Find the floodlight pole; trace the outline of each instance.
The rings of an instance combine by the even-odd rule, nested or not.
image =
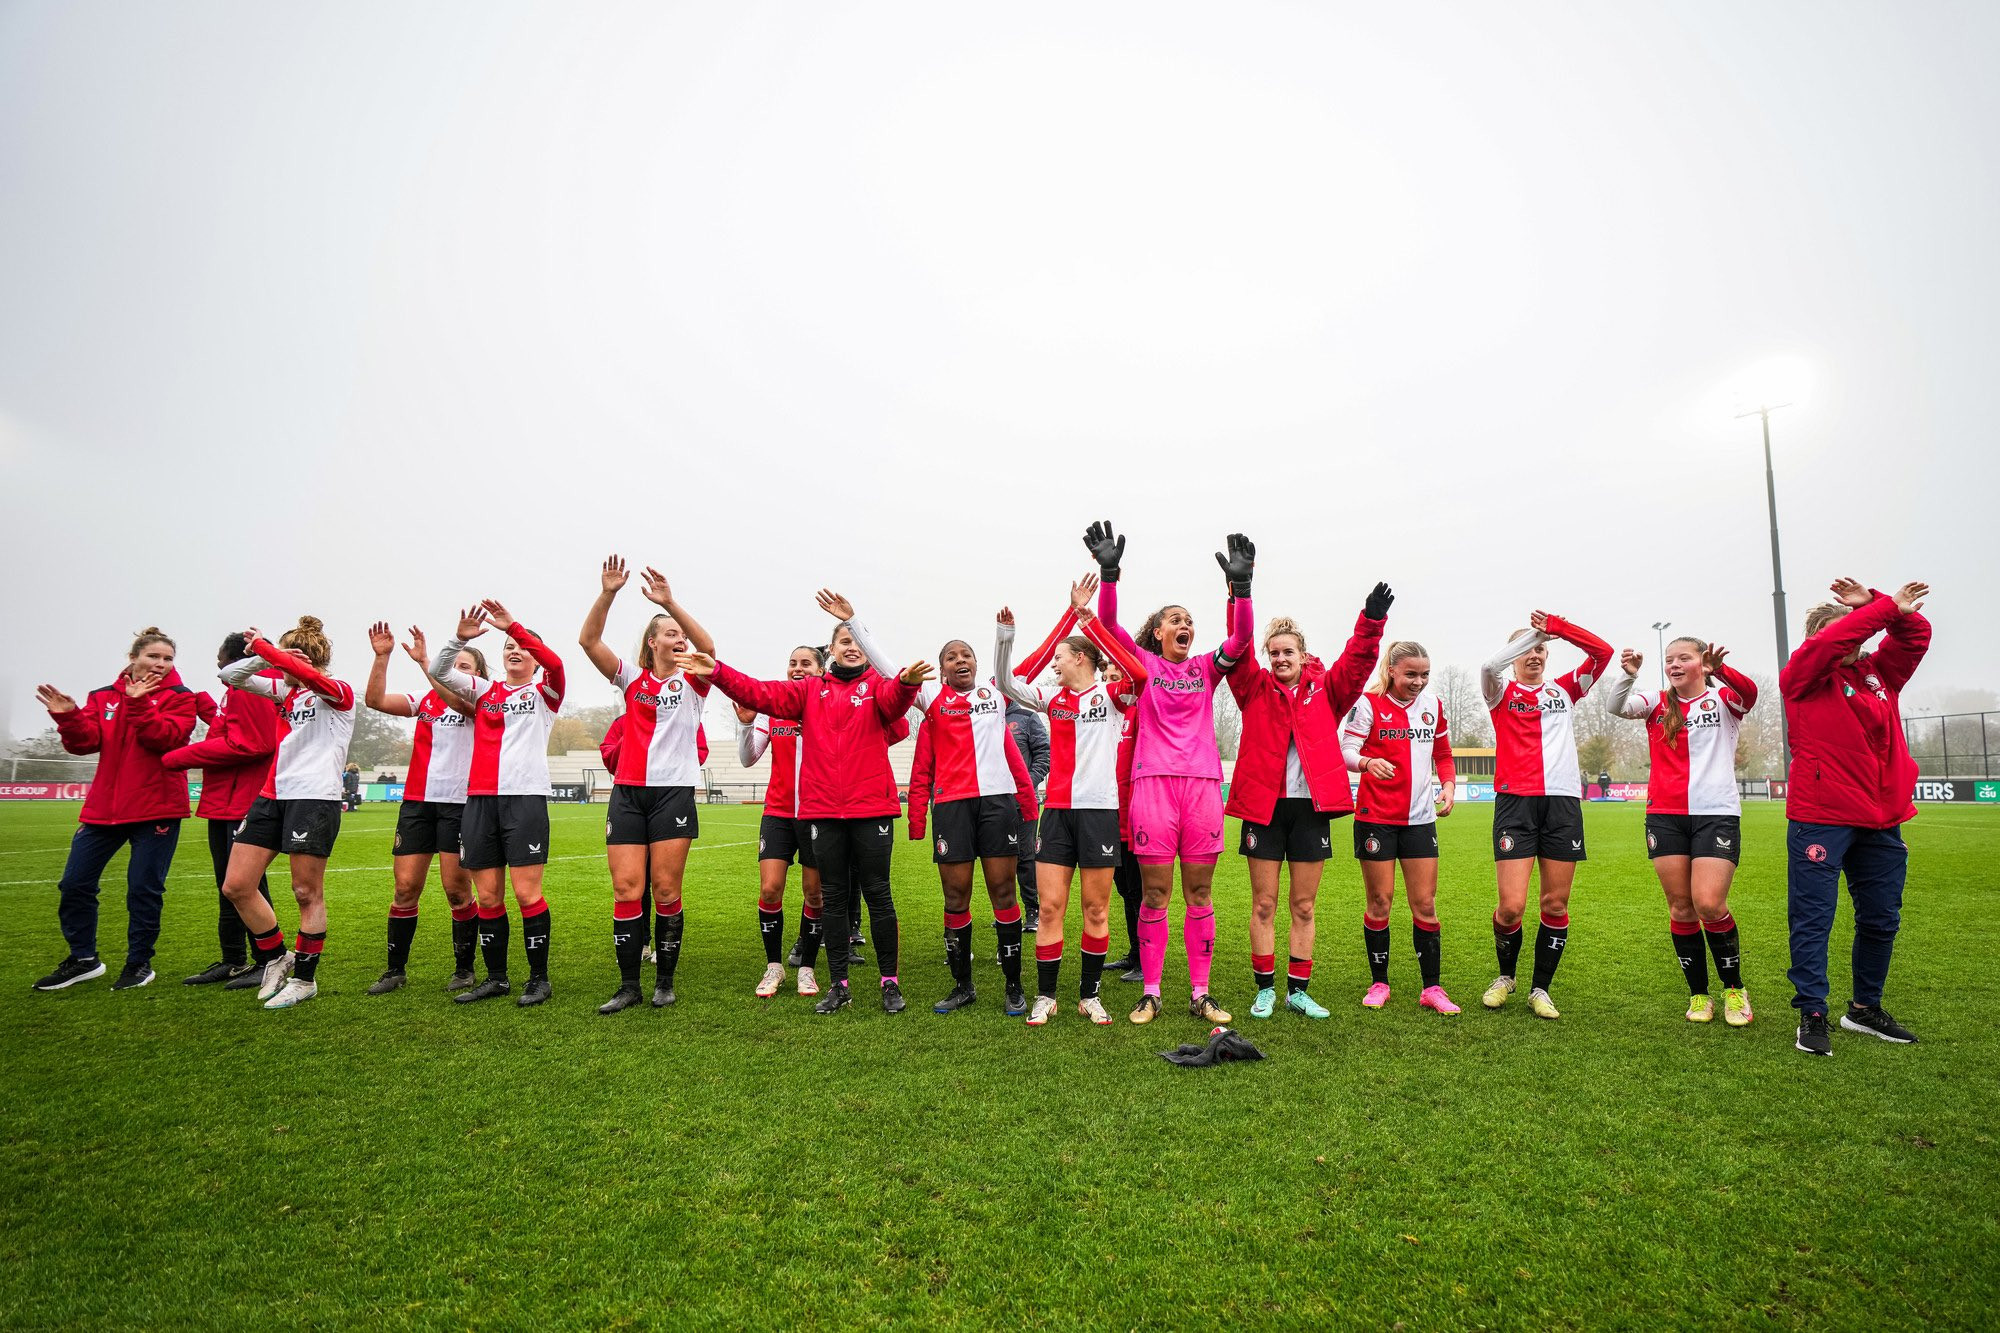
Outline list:
[[[1655,630],[1658,637],[1658,654],[1657,666],[1659,671],[1661,689],[1663,696],[1667,688],[1667,684],[1664,669],[1664,629],[1671,627],[1671,622],[1655,622],[1652,626]]]
[[[1761,419],[1766,478],[1773,580],[1774,619],[1778,665],[1781,671],[1789,659],[1786,601],[1783,585],[1769,421],[1770,413],[1790,405],[1786,403],[1761,406],[1751,411],[1739,414],[1737,420],[1756,415]],[[1790,756],[1788,725],[1781,705],[1779,715],[1781,731],[1781,758],[1788,768]]]

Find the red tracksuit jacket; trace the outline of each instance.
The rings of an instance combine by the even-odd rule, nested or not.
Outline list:
[[[203,774],[202,790],[196,814],[204,819],[242,820],[267,780],[280,742],[279,714],[274,700],[247,690],[228,688],[220,707],[213,710],[208,735],[201,741],[179,747],[164,755],[164,766],[177,771],[199,768]]]
[[[74,711],[51,715],[66,751],[76,755],[99,754],[99,763],[79,817],[83,824],[113,825],[154,820],[181,820],[190,816],[186,773],[167,769],[161,756],[186,743],[197,721],[196,695],[183,684],[177,671],[170,671],[162,684],[151,693],[136,700],[125,696],[123,672],[114,683],[91,691]]]
[[[1359,697],[1376,662],[1385,623],[1361,615],[1341,656],[1330,670],[1314,658],[1308,658],[1296,693],[1281,686],[1252,653],[1237,663],[1227,678],[1244,718],[1226,813],[1253,823],[1268,823],[1283,792],[1288,746],[1296,742],[1315,810],[1326,813],[1347,813],[1353,809],[1352,790],[1340,744],[1339,726]]]
[[[804,722],[799,781],[799,818],[846,819],[900,815],[902,806],[887,755],[893,731],[917,698],[918,688],[868,670],[852,681],[843,681],[831,673],[795,681],[759,681],[718,662],[711,680],[732,701],[770,716],[795,719]]]
[[[1929,647],[1930,623],[1918,613],[1903,614],[1891,596],[1877,592],[1872,602],[1836,620],[1799,645],[1779,674],[1792,751],[1786,811],[1789,820],[1861,828],[1892,828],[1916,816],[1913,794],[1918,770],[1907,749],[1898,698]],[[1840,660],[1882,630],[1887,634],[1878,650],[1844,666]]]

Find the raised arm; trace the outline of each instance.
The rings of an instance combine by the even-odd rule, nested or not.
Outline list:
[[[481,601],[480,605],[492,625],[518,643],[543,670],[543,679],[538,688],[544,700],[552,710],[559,710],[565,693],[566,679],[562,660],[539,636],[512,617],[507,608],[495,599],[488,598]]]
[[[306,660],[257,637],[249,642],[250,650],[274,668],[292,676],[338,711],[350,711],[356,702],[350,686],[327,676]]]
[[[1559,678],[1558,682],[1574,700],[1581,700],[1604,674],[1612,659],[1612,649],[1609,642],[1551,612],[1546,617],[1547,630],[1551,634],[1581,649],[1586,655],[1586,663]]]
[[[1548,642],[1550,636],[1531,628],[1510,641],[1498,654],[1481,665],[1480,678],[1483,698],[1489,710],[1496,707],[1504,694],[1507,672],[1514,662],[1537,646]]]
[[[1931,637],[1931,628],[1927,619],[1920,614],[1920,609],[1929,592],[1929,585],[1919,582],[1904,585],[1893,598],[1901,614],[1887,625],[1884,641],[1871,657],[1871,663],[1889,688],[1899,691],[1905,686],[1926,654]]]
[[[95,711],[90,707],[88,695],[82,708],[73,699],[52,685],[44,684],[36,689],[37,697],[56,726],[64,751],[76,755],[86,755],[99,752],[102,742],[102,729]]]
[[[721,662],[712,660],[703,655],[691,655],[683,668],[691,674],[708,674],[713,685],[734,702],[769,716],[800,720],[804,715],[806,684],[817,682],[794,681],[764,681],[751,678]]]
[[[668,580],[651,566],[642,573],[642,592],[646,599],[659,606],[677,622],[693,648],[711,656],[715,653],[715,643],[712,637],[686,610],[675,598]]]
[[[220,726],[201,741],[173,749],[163,756],[163,766],[173,770],[238,766],[266,758],[275,753],[279,744],[276,709],[259,704],[251,707],[236,706],[227,710]]]
[[[1230,603],[1232,618],[1227,639],[1214,653],[1217,666],[1226,673],[1238,664],[1254,655],[1254,611],[1251,599],[1247,593],[1232,598]]]
[[[1856,652],[1877,633],[1884,631],[1903,615],[1895,600],[1886,594],[1874,592],[1849,579],[1839,579],[1832,586],[1837,597],[1855,609],[1833,621],[1803,641],[1780,670],[1781,694],[1792,699],[1830,680],[1835,667],[1850,653]]]
[[[1359,698],[1378,659],[1387,613],[1395,597],[1385,583],[1378,583],[1367,600],[1341,655],[1328,673],[1325,688],[1336,717],[1344,717]]]
[[[475,700],[483,696],[491,686],[491,681],[460,669],[456,664],[457,655],[467,646],[469,641],[485,632],[486,617],[482,607],[474,606],[462,612],[454,635],[448,638],[431,663],[428,674],[435,680],[448,686],[453,693]]]
[[[1149,671],[1128,638],[1122,640],[1107,632],[1099,618],[1093,615],[1082,617],[1083,633],[1119,667],[1129,687],[1128,692],[1135,697],[1149,680]]]
[[[371,710],[398,717],[412,717],[416,712],[408,696],[399,693],[391,695],[387,689],[387,667],[390,655],[395,645],[394,637],[386,622],[376,622],[369,630],[370,643],[374,656],[364,691],[364,702]]]
[[[579,634],[578,643],[590,663],[608,680],[616,684],[620,663],[619,655],[603,642],[603,635],[610,610],[617,595],[630,577],[623,557],[613,554],[606,558],[600,569],[600,591],[588,610]],[[711,655],[714,648],[710,645],[696,645]]]
[[[271,665],[259,656],[252,655],[235,661],[219,670],[219,678],[227,688],[240,689],[275,701],[282,699],[283,693],[278,682],[263,674]]]
[[[1620,654],[1620,668],[1607,676],[1605,705],[1608,712],[1616,716],[1634,719],[1643,719],[1649,717],[1656,703],[1636,689],[1637,672],[1643,664],[1643,655],[1627,648]]]
[[[1009,699],[1037,712],[1045,710],[1046,704],[1038,687],[1027,684],[1034,677],[1018,678],[1010,667],[1010,660],[1015,634],[1015,625],[1010,611],[1004,608],[996,624],[994,667],[996,681],[1003,694]]]
[[[770,744],[770,723],[767,717],[760,715],[752,724],[739,726],[738,735],[739,764],[746,768],[752,767],[762,759]]]

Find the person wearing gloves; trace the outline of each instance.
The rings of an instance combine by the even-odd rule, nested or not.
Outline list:
[[[1221,764],[1213,724],[1213,689],[1252,649],[1254,618],[1250,595],[1255,559],[1255,545],[1243,534],[1229,534],[1226,553],[1216,553],[1232,598],[1227,639],[1210,653],[1193,654],[1194,619],[1184,606],[1169,603],[1147,617],[1136,640],[1119,625],[1117,588],[1125,542],[1106,522],[1097,522],[1088,528],[1083,540],[1100,567],[1098,615],[1104,630],[1135,656],[1149,678],[1139,698],[1132,787],[1132,841],[1141,869],[1144,900],[1139,923],[1144,991],[1129,1019],[1149,1024],[1161,1011],[1160,986],[1168,937],[1167,906],[1172,897],[1176,861],[1180,867],[1184,939],[1191,991],[1189,1015],[1211,1024],[1227,1024],[1232,1018],[1208,993],[1215,934],[1211,889],[1225,825],[1221,787]]]
[[[59,883],[58,921],[69,950],[57,968],[32,984],[37,991],[56,991],[103,975],[107,969],[97,952],[98,902],[102,872],[118,850],[130,846],[127,874],[127,950],[123,968],[111,987],[120,990],[148,985],[156,976],[150,965],[158,937],[167,876],[177,845],[181,824],[190,814],[186,774],[166,766],[162,757],[188,742],[197,720],[196,694],[184,685],[174,667],[176,645],[155,626],[136,635],[125,666],[111,684],[90,691],[81,705],[50,683],[37,687],[37,699],[49,713],[68,754],[100,756]]]
[[[1561,1017],[1548,992],[1568,940],[1568,904],[1576,867],[1587,855],[1581,811],[1582,789],[1572,710],[1603,674],[1611,659],[1610,644],[1559,616],[1536,609],[1527,628],[1515,632],[1505,649],[1481,667],[1481,688],[1495,731],[1496,765],[1493,828],[1497,891],[1494,931],[1499,973],[1481,997],[1486,1008],[1499,1009],[1516,989],[1515,970],[1522,943],[1522,924],[1531,869],[1540,868],[1540,926],[1534,952],[1529,1008],[1539,1018],[1553,1020]],[[1586,653],[1584,664],[1552,681],[1546,679],[1549,643],[1560,638]]]
[[[209,849],[217,888],[219,960],[183,981],[188,985],[217,984],[243,989],[257,984],[257,971],[249,961],[247,931],[231,900],[221,892],[238,828],[266,781],[279,745],[279,716],[273,699],[252,690],[226,686],[220,703],[208,719],[208,734],[200,741],[172,750],[162,760],[169,769],[202,771],[201,793],[195,815],[206,821]],[[218,650],[218,670],[249,656],[248,643],[239,631],[227,636]],[[267,877],[260,877],[255,889],[267,904],[272,901]]]
[[[1842,577],[1830,586],[1837,600],[1814,607],[1806,617],[1806,638],[1779,673],[1792,751],[1787,792],[1790,977],[1800,1018],[1795,1046],[1809,1055],[1829,1056],[1827,951],[1843,873],[1854,902],[1855,934],[1852,950],[1852,998],[1839,1017],[1840,1028],[1904,1045],[1917,1038],[1882,1007],[1900,914],[1909,854],[1898,829],[1916,814],[1913,797],[1917,768],[1909,754],[1900,715],[1900,695],[1928,650],[1932,628],[1920,612],[1930,588],[1920,581],[1906,584],[1891,596]],[[1863,648],[1878,633],[1885,637],[1872,654]]]
[[[890,880],[894,821],[903,811],[887,754],[894,731],[932,673],[930,663],[918,661],[891,678],[871,668],[866,633],[846,599],[822,589],[818,604],[839,620],[825,676],[760,682],[703,653],[689,652],[680,665],[691,674],[707,678],[734,703],[774,718],[802,721],[797,806],[820,871],[830,983],[814,1011],[829,1015],[853,1003],[848,981],[850,914],[865,900],[875,929],[884,1012],[900,1013],[906,1006],[897,974],[899,940]]]
[[[1605,708],[1614,715],[1646,720],[1650,759],[1645,836],[1650,860],[1667,899],[1673,947],[1690,992],[1687,1021],[1710,1022],[1714,1017],[1703,938],[1724,987],[1724,1019],[1729,1026],[1747,1026],[1754,1017],[1742,976],[1738,930],[1727,900],[1741,848],[1740,805],[1735,768],[1741,720],[1757,702],[1756,684],[1724,662],[1728,650],[1685,635],[1666,644],[1664,670],[1669,689],[1656,693],[1635,688],[1644,655],[1630,649],[1621,650],[1621,669],[1610,674]]]
[[[1342,721],[1361,693],[1376,663],[1386,616],[1394,597],[1386,583],[1378,583],[1368,596],[1341,655],[1330,668],[1307,653],[1304,630],[1288,616],[1272,620],[1263,635],[1268,668],[1251,653],[1235,664],[1226,677],[1244,718],[1226,812],[1243,821],[1239,851],[1248,861],[1252,895],[1249,941],[1255,995],[1249,1014],[1268,1019],[1277,1007],[1275,918],[1281,867],[1289,865],[1289,929],[1285,1008],[1309,1018],[1324,1019],[1329,1012],[1308,994],[1315,943],[1315,910],[1325,863],[1331,855],[1331,819],[1351,813],[1354,805],[1339,733]]]

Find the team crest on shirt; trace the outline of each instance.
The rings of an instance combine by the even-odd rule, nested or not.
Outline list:
[[[1711,698],[1704,698],[1701,702],[1701,707],[1704,712],[1713,711],[1716,706],[1715,700]]]
[[[980,700],[988,700],[991,696],[991,691],[986,687],[980,687],[976,692],[975,697]]]
[[[683,689],[684,682],[681,678],[676,677],[666,681],[666,689],[671,693],[677,693]]]
[[[1430,711],[1425,710],[1420,713],[1422,722],[1428,725],[1433,722],[1433,716]]]

